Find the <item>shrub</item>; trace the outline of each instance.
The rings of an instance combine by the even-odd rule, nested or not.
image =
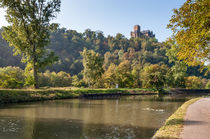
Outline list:
[[[64,87],[71,86],[72,82],[72,80],[70,74],[62,71],[57,73],[55,72],[45,71],[47,72],[41,73],[39,74],[40,78],[40,86],[44,87],[43,86],[59,87]]]
[[[85,82],[84,80],[80,80],[77,75],[73,75],[75,76],[72,76],[72,85],[75,87],[87,87],[88,86]]]
[[[8,66],[10,67],[6,67],[0,68],[0,87],[3,88],[23,88],[24,86],[29,87],[33,82],[34,81],[32,76],[33,72],[26,72],[18,67],[14,67]],[[56,87],[64,87],[71,86],[72,80],[70,74],[62,71],[57,73],[48,71],[44,72],[46,73],[39,73],[39,83],[41,87],[47,86]]]
[[[18,67],[13,67],[10,66],[6,67],[0,68],[0,87],[3,88],[22,88],[24,85],[25,80],[24,71]]]

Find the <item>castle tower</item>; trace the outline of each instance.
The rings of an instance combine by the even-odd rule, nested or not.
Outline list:
[[[154,35],[153,32],[149,30],[145,30],[141,31],[141,29],[139,25],[135,25],[134,27],[134,31],[132,32],[131,33],[131,37],[134,38],[145,36],[146,37],[151,37],[151,38],[155,37],[155,33]]]
[[[139,25],[135,25],[134,28],[134,32],[140,32],[140,26]]]
[[[142,36],[141,35],[140,26],[139,25],[135,25],[134,28],[134,32],[131,32],[131,37],[135,37],[134,38]]]

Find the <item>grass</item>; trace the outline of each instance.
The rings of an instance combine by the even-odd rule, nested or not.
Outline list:
[[[131,89],[125,88],[121,89],[96,89],[78,88],[64,87],[62,88],[50,88],[30,89],[0,89],[0,104],[3,103],[13,103],[22,102],[39,101],[43,100],[62,99],[73,98],[77,98],[83,94],[98,93],[102,94],[107,93],[114,93],[118,92],[128,94],[134,94],[153,93],[153,90],[149,89]]]
[[[165,125],[160,128],[155,134],[153,137],[155,139],[178,139],[180,138],[180,134],[182,130],[184,121],[184,118],[186,114],[187,108],[192,104],[202,98],[200,97],[198,98],[192,99],[186,102],[171,116],[166,120]]]
[[[47,90],[49,91],[41,90],[0,90],[0,103],[11,103],[24,102],[37,101],[46,100],[57,99],[74,98],[79,96],[79,94],[73,92],[67,91],[59,91]]]

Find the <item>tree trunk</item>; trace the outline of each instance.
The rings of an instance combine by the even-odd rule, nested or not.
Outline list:
[[[34,84],[34,88],[37,89],[39,88],[38,81],[38,71],[36,63],[37,63],[36,53],[35,49],[36,51],[35,46],[33,46],[33,72]]]

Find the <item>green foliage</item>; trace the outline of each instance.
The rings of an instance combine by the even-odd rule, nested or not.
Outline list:
[[[121,62],[118,67],[117,67],[115,72],[116,78],[117,84],[118,82],[119,87],[125,88],[129,87],[127,88],[131,88],[133,85],[133,77],[131,73],[131,66],[129,61],[128,60],[124,60],[126,61]]]
[[[171,19],[169,24],[168,27],[171,28],[174,33],[177,44],[179,45],[178,50],[178,55],[179,59],[183,59],[182,60],[189,65],[202,65],[202,67],[206,61],[207,63],[210,59],[209,50],[210,52],[209,41],[209,19],[210,7],[209,0],[188,0],[178,9],[174,9],[174,14]],[[210,68],[210,65],[206,67]]]
[[[62,71],[57,73],[53,72],[46,71],[45,73],[41,73],[39,74],[40,80],[39,82],[41,87],[47,86],[54,87],[66,87],[71,86],[72,82],[72,78],[71,78],[70,74],[67,73]]]
[[[136,88],[140,88],[142,85],[142,83],[140,79],[140,74],[141,70],[139,69],[139,65],[135,65],[137,66],[133,68],[131,72],[133,79],[132,87]]]
[[[25,82],[24,86],[26,87],[30,87],[31,89],[31,85],[32,87],[35,83],[34,84],[35,81],[33,77],[33,72],[32,71],[28,71],[26,70],[24,74],[25,76]]]
[[[0,92],[0,104],[9,103],[26,102],[39,101],[46,100],[59,99],[74,98],[79,96],[80,94],[75,91],[69,90],[61,90],[43,89],[35,89],[37,90],[31,89],[8,89],[10,90],[5,89],[1,89]]]
[[[144,38],[132,38],[129,40],[125,38],[120,35],[113,37],[110,36],[102,38],[103,34],[88,30],[83,34],[75,32],[77,31],[63,29],[59,29],[56,31],[51,32],[51,44],[47,47],[50,51],[54,51],[59,56],[59,60],[56,64],[51,67],[47,67],[50,71],[54,71],[56,73],[48,73],[50,74],[49,78],[42,74],[47,74],[45,73],[40,73],[39,76],[43,82],[39,82],[41,86],[62,86],[62,84],[66,86],[71,82],[59,84],[59,80],[62,80],[56,78],[58,72],[63,71],[70,74],[74,76],[75,83],[72,78],[72,85],[74,86],[83,87],[87,86],[80,74],[83,69],[82,62],[82,57],[79,52],[83,50],[84,47],[86,47],[92,51],[98,51],[101,58],[104,57],[103,65],[99,67],[104,70],[104,73],[98,74],[100,78],[100,82],[94,81],[95,83],[89,84],[93,87],[99,87],[114,88],[118,83],[120,87],[129,87],[140,88],[143,86],[142,81],[140,74],[143,69],[149,65],[154,64],[166,64],[169,68],[166,77],[165,86],[176,87],[185,87],[185,82],[184,78],[188,75],[193,76],[193,75],[205,77],[199,71],[199,67],[187,67],[183,62],[176,58],[177,50],[177,45],[173,39],[170,40],[165,43],[158,43],[157,40]],[[25,86],[27,87],[33,85],[34,80],[32,75],[33,73],[30,69],[30,64],[28,69],[27,65],[25,76],[27,77],[25,81]],[[2,46],[7,44],[4,41],[0,39],[1,43],[0,42],[0,49],[3,48],[3,54],[0,57],[12,61],[12,57],[6,53],[11,49],[4,49],[5,47],[1,47]],[[103,40],[103,44],[100,44],[100,49],[96,49],[96,41]],[[116,49],[110,47],[116,43],[123,47],[114,46]],[[119,65],[124,63],[125,67]],[[129,61],[126,66],[125,61]],[[207,79],[210,76],[206,76]],[[115,71],[118,69],[119,72]],[[77,76],[78,79],[75,78]]]
[[[205,89],[210,89],[210,82],[209,80],[205,87]]]
[[[21,69],[17,67],[13,67],[9,66],[10,67],[0,68],[0,88],[22,88],[24,85],[24,71]]]
[[[103,58],[97,53],[96,53],[92,50],[90,50],[84,49],[82,53],[81,54],[83,57],[83,64],[84,68],[83,73],[84,81],[88,84],[90,85],[88,86],[99,86],[99,84],[98,84],[104,71],[102,65],[103,67]]]
[[[115,64],[111,64],[108,68],[104,73],[102,77],[104,83],[104,87],[107,88],[114,88],[117,82],[116,79],[116,65]]]
[[[143,85],[143,87],[148,88],[153,88],[159,92],[163,91],[163,88],[166,83],[167,78],[166,78],[168,67],[165,65],[159,66],[161,65],[154,64],[156,65],[150,65],[145,67],[142,72],[141,74],[141,78]]]
[[[169,63],[173,63],[173,65],[170,69],[169,75],[168,78],[168,84],[172,87],[183,87],[184,89],[185,85],[185,79],[184,79],[187,75],[187,68],[186,64],[182,61],[181,61],[177,58],[178,50],[178,45],[176,44],[174,39],[170,39],[168,40],[167,40],[166,44],[169,48],[166,51],[166,53],[167,57],[168,55]]]
[[[51,32],[50,41],[51,43],[46,47],[47,51],[54,51],[59,58],[59,59],[56,63],[49,67],[47,67],[48,70],[58,72],[63,71],[71,74],[72,75],[78,75],[83,69],[82,61],[82,57],[79,53],[85,48],[92,50],[100,54],[104,59],[103,69],[104,68],[105,72],[111,64],[115,64],[117,66],[125,60],[129,60],[133,69],[138,73],[143,69],[145,65],[152,64],[166,64],[169,68],[175,64],[174,62],[170,63],[168,61],[169,57],[165,54],[169,44],[159,43],[156,39],[140,38],[136,38],[126,39],[123,35],[111,36],[106,37],[100,32],[91,31],[90,28],[83,33],[79,33],[73,30],[68,30],[64,28],[59,29]],[[6,66],[10,65],[17,66],[24,68],[24,66],[19,62],[20,56],[12,57],[11,54],[11,48],[7,47],[7,43],[2,39],[0,34],[0,50],[2,53],[0,56],[0,66]],[[204,77],[204,73],[199,71],[199,67],[188,67],[187,74],[191,76],[200,76]],[[140,77],[136,77],[134,86],[140,85],[139,78]],[[45,70],[39,70],[43,72]]]
[[[2,31],[2,29],[0,29],[0,54],[1,52],[0,57],[0,67],[13,66],[20,66],[18,67],[23,68],[23,63],[20,63],[21,59],[19,56],[13,56],[13,52],[11,47],[8,47],[8,46],[7,42],[3,39],[1,35]]]
[[[72,85],[75,87],[81,87],[80,81],[78,77],[75,75],[72,77]]]
[[[0,68],[0,88],[17,88],[30,87],[32,86],[34,81],[32,76],[33,74],[33,72],[29,72],[27,73],[23,70],[18,67],[13,67],[9,66],[9,67]],[[39,79],[39,83],[41,87],[47,86],[52,87],[67,87],[72,85],[72,77],[67,73],[62,71],[57,73],[47,71],[43,73],[39,73],[40,78]],[[83,85],[85,84],[80,83]]]
[[[173,39],[167,41],[167,43],[159,43],[157,39],[144,37],[140,38],[133,38],[127,39],[126,37],[119,33],[115,36],[111,36],[105,37],[101,31],[92,31],[88,29],[81,34],[74,30],[69,30],[64,28],[60,28],[57,30],[50,31],[50,44],[44,49],[50,52],[54,51],[59,58],[59,60],[54,65],[46,67],[48,70],[53,72],[46,73],[48,72],[38,74],[40,78],[38,83],[42,86],[67,86],[71,85],[80,87],[83,86],[87,86],[89,80],[89,85],[93,87],[99,87],[114,88],[117,83],[121,87],[130,87],[139,88],[144,86],[141,74],[148,65],[156,64],[161,65],[167,65],[168,71],[165,76],[164,87],[185,87],[185,82],[184,78],[187,76],[201,76],[202,78],[210,78],[208,74],[204,77],[204,72],[200,73],[199,68],[201,67],[187,67],[184,63],[177,58],[179,46]],[[7,44],[0,34],[0,51],[2,52],[0,56],[0,66],[8,66],[8,63],[25,68],[17,61],[20,59],[20,55],[16,57],[11,57],[11,48],[7,47]],[[25,86],[27,87],[33,85],[35,81],[33,77],[33,73],[30,68],[33,67],[33,63],[27,63],[25,70],[26,72]],[[70,78],[64,74],[60,77],[58,77],[58,72],[63,71],[72,75],[71,80],[67,80],[67,84],[62,82],[65,77]],[[84,57],[79,53],[85,49],[89,54],[88,61],[84,61]],[[44,59],[52,60],[44,56]],[[38,71],[44,72],[44,68]],[[83,73],[83,77],[79,74]],[[84,63],[86,66],[82,67]]]
[[[200,89],[202,87],[202,83],[200,78],[195,76],[188,76],[190,77],[186,77],[185,80],[186,88],[189,89]]]
[[[187,69],[186,65],[182,63],[177,63],[171,68],[172,74],[169,76],[172,76],[171,86],[173,87],[180,88],[180,87],[183,88],[185,87],[185,82],[184,78],[188,75],[186,73]]]
[[[85,80],[80,80],[77,75],[73,75],[75,76],[72,76],[72,86],[77,87],[87,87],[87,84],[83,81]]]
[[[57,24],[51,24],[50,21],[52,19],[56,16],[56,13],[60,11],[60,0],[53,0],[49,1],[41,0],[19,1],[7,0],[0,0],[0,7],[5,8],[6,10],[6,19],[10,25],[3,28],[3,32],[2,34],[4,39],[9,42],[10,46],[14,47],[14,55],[22,55],[22,62],[27,62],[29,68],[33,69],[34,87],[38,89],[38,78],[37,73],[39,69],[44,67],[49,64],[52,64],[56,59],[53,52],[48,52],[43,48],[49,44],[50,30],[57,28]]]
[[[19,69],[7,73],[3,70],[0,74],[0,81],[1,87],[14,88],[28,87],[32,85],[39,86],[51,86],[55,87],[60,86],[62,87],[71,85],[79,87],[88,85],[94,87],[99,87],[114,88],[117,83],[121,87],[153,87],[160,92],[164,86],[177,87],[192,87],[192,83],[185,76],[200,76],[204,77],[204,73],[201,73],[197,70],[201,67],[187,67],[185,63],[191,65],[204,64],[204,62],[209,60],[209,49],[208,45],[209,37],[209,27],[208,23],[209,13],[209,5],[207,0],[189,0],[179,9],[174,10],[175,15],[172,18],[168,27],[174,31],[175,39],[170,39],[165,43],[160,43],[154,38],[145,37],[133,38],[128,39],[123,35],[119,33],[115,36],[111,36],[105,37],[102,31],[92,31],[88,29],[81,34],[74,30],[68,30],[64,28],[57,29],[58,25],[49,23],[60,10],[60,0],[32,0],[28,1],[0,0],[0,7],[5,8],[7,13],[6,18],[9,23],[9,27],[3,27],[0,31],[4,38],[0,35],[0,66],[4,67],[9,65],[18,66],[25,69],[25,73]],[[7,41],[14,50],[14,55],[19,55],[15,57],[11,57],[11,48],[7,47]],[[57,60],[53,52],[60,58],[51,68],[52,63]],[[16,71],[20,71],[21,77],[16,77]],[[22,56],[22,61],[28,64],[22,65],[19,61]],[[45,65],[49,71],[43,73]],[[209,73],[207,73],[206,78],[210,78]],[[192,77],[193,81],[199,79]],[[83,77],[79,76],[83,72]]]

